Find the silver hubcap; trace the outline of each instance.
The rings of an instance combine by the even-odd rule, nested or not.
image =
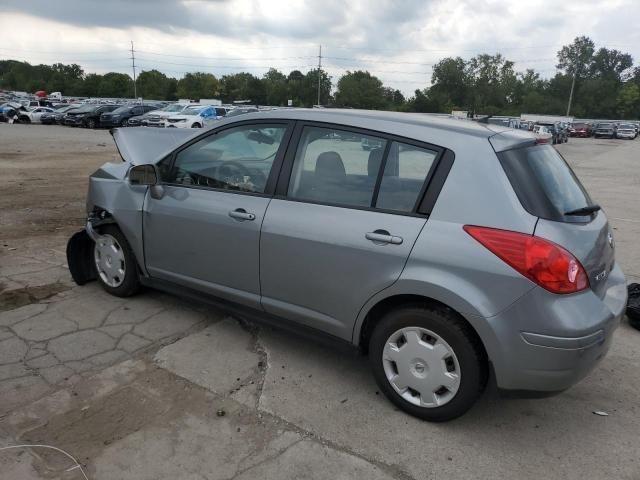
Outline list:
[[[421,407],[432,408],[441,406],[452,400],[459,389],[461,376],[459,362],[453,350],[446,341],[430,330],[418,327],[407,327],[397,331],[390,336],[385,344],[383,355],[383,367],[387,378],[390,384],[399,395],[408,402]]]
[[[111,287],[118,287],[123,283],[125,276],[125,260],[124,253],[122,248],[115,238],[107,234],[99,237],[94,247],[94,259],[97,271],[102,281],[107,285]]]

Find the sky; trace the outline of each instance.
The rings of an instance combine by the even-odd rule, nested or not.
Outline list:
[[[246,70],[259,76],[274,66],[286,74],[294,68],[306,72],[317,67],[320,44],[322,48],[322,64],[335,82],[348,70],[368,70],[389,86],[409,94],[430,84],[432,65],[446,56],[458,56],[468,59],[479,53],[499,53],[516,62],[515,70],[536,69],[544,78],[555,74],[557,50],[581,34],[591,37],[598,47],[614,48],[633,55],[636,66],[640,62],[640,0],[323,0],[319,1],[279,0],[0,0],[0,30],[4,33],[0,46],[0,59],[16,59],[33,63],[78,63],[88,73],[122,72],[132,74],[130,48],[133,41],[138,71],[156,69],[179,79],[185,72],[204,71],[220,76]]]

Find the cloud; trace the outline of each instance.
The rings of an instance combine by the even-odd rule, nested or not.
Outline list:
[[[301,0],[67,0],[3,0],[0,6],[0,30],[10,33],[11,41],[0,44],[0,57],[24,59],[31,62],[52,63],[58,61],[79,63],[88,71],[130,71],[129,40],[135,41],[139,67],[146,69],[156,68],[170,75],[179,76],[188,71],[209,71],[217,75],[243,70],[262,75],[271,65],[286,72],[294,68],[307,71],[316,65],[318,44],[323,44],[323,63],[335,80],[347,70],[367,69],[391,86],[408,94],[429,84],[431,65],[446,56],[471,57],[479,53],[501,53],[516,62],[516,69],[534,68],[547,77],[553,75],[558,49],[578,35],[590,35],[598,45],[623,50],[640,59],[640,30],[635,19],[640,16],[640,2],[636,0],[610,0],[604,9],[601,1],[573,1],[541,0],[534,3],[508,0],[350,0],[305,1]]]

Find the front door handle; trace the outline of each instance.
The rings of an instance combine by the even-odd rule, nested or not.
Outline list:
[[[245,220],[252,221],[256,218],[255,214],[246,212],[246,210],[242,208],[239,208],[232,211],[230,211],[228,215],[233,218],[241,220]]]
[[[403,243],[403,238],[398,236],[391,235],[388,231],[384,230],[375,230],[374,232],[370,232],[366,233],[365,238],[375,243],[399,245]]]

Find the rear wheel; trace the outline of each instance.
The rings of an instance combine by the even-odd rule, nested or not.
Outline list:
[[[369,347],[369,358],[375,379],[382,391],[396,405],[408,413],[425,420],[438,422],[451,420],[464,414],[476,401],[486,385],[488,374],[486,355],[475,332],[461,318],[444,308],[416,305],[392,311],[384,316],[376,326],[370,338]]]
[[[127,297],[136,293],[140,286],[135,257],[126,239],[117,226],[112,225],[102,227],[98,238],[94,245],[93,252],[93,258],[99,283],[110,294],[121,297]]]

